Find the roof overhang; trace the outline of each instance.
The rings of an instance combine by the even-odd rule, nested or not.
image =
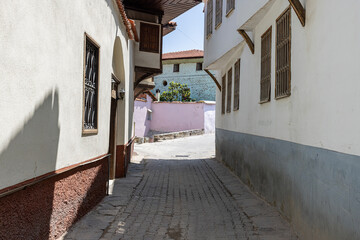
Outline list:
[[[230,62],[228,61],[236,58],[236,57],[241,55],[245,45],[246,44],[244,40],[231,49],[215,61],[207,66],[206,69],[211,70],[219,70],[223,68],[229,64]]]
[[[166,0],[124,0],[123,3],[125,6],[125,8],[148,13],[152,13],[156,15],[162,16],[161,24],[165,24],[169,22],[183,13],[187,11],[202,2],[202,0],[180,0],[182,1]]]
[[[256,26],[257,26],[267,13],[270,9],[276,0],[270,0],[261,8],[253,15],[241,26],[237,29],[240,30],[249,31],[253,31]]]

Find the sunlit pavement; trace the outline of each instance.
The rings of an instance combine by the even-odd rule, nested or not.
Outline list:
[[[214,135],[203,135],[155,143],[136,145],[134,162],[130,167],[127,178],[116,180],[114,184],[111,196],[106,197],[100,205],[74,226],[70,232],[62,238],[66,239],[187,239],[281,239],[285,240],[296,239],[287,222],[281,218],[277,211],[250,192],[246,186],[223,165],[214,160]]]

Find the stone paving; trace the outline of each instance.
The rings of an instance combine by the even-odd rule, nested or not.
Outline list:
[[[168,141],[160,143],[144,144],[136,147],[136,151],[146,158],[144,161],[131,164],[127,178],[115,181],[112,195],[106,197],[100,205],[76,224],[62,239],[70,240],[85,239],[184,239],[204,240],[211,239],[264,239],[289,240],[297,238],[286,221],[280,216],[276,210],[254,195],[242,182],[220,163],[210,158],[214,152],[210,145],[206,147],[206,143],[212,142],[212,134]],[[172,152],[176,150],[181,150],[178,145],[187,146],[198,146],[198,152],[192,148],[185,148],[180,152]]]

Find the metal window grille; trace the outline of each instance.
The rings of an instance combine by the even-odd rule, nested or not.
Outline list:
[[[234,68],[234,111],[239,110],[240,98],[240,59],[235,63]]]
[[[221,110],[222,114],[225,114],[225,108],[226,104],[225,106],[226,96],[226,76],[225,74],[222,78],[222,89],[221,87],[222,93],[222,101]]]
[[[276,36],[276,82],[275,97],[280,98],[290,96],[291,92],[291,9],[289,8],[277,19],[276,24],[277,29]]]
[[[231,67],[228,71],[227,79],[228,77],[227,86],[227,103],[226,112],[229,113],[231,112],[231,107],[232,93],[231,95],[232,91],[232,69]]]
[[[85,63],[85,67],[84,92],[84,99],[83,128],[86,132],[86,130],[92,130],[97,129],[98,101],[98,74],[99,68],[98,70],[99,64],[99,47],[86,35]]]
[[[270,101],[271,91],[271,59],[272,37],[272,29],[271,27],[262,35],[261,40],[261,71],[260,92],[260,101],[261,103]]]
[[[179,66],[181,65],[177,64],[174,64],[173,68],[173,72],[179,72]]]
[[[223,0],[216,0],[216,12],[215,25],[216,27],[220,25],[222,22],[222,10]]]
[[[212,33],[213,17],[213,0],[209,0],[207,4],[207,36],[211,35]]]
[[[226,14],[230,13],[230,10],[231,12],[234,8],[235,10],[235,0],[227,0]]]

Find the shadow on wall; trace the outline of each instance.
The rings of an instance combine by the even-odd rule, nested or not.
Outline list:
[[[29,240],[56,239],[66,232],[72,225],[96,205],[106,194],[106,185],[108,178],[108,158],[84,166],[80,166],[64,173],[56,173],[56,166],[60,131],[59,122],[59,99],[57,91],[47,94],[44,100],[36,109],[33,115],[11,141],[6,150],[0,154],[0,163],[1,189],[5,186],[12,186],[21,182],[41,176],[41,181],[0,198],[0,239],[12,240],[25,239]]]
[[[1,179],[0,186],[0,190],[4,188],[49,172],[54,170],[56,166],[60,129],[58,120],[59,116],[59,99],[57,91],[47,94],[43,101],[36,109],[33,115],[24,125],[10,142],[6,149],[0,155],[0,173]],[[54,186],[47,185],[37,189],[32,186],[28,188],[7,196],[0,198],[0,239],[40,239],[48,239],[50,231],[50,223],[52,212],[52,206],[54,191]]]

